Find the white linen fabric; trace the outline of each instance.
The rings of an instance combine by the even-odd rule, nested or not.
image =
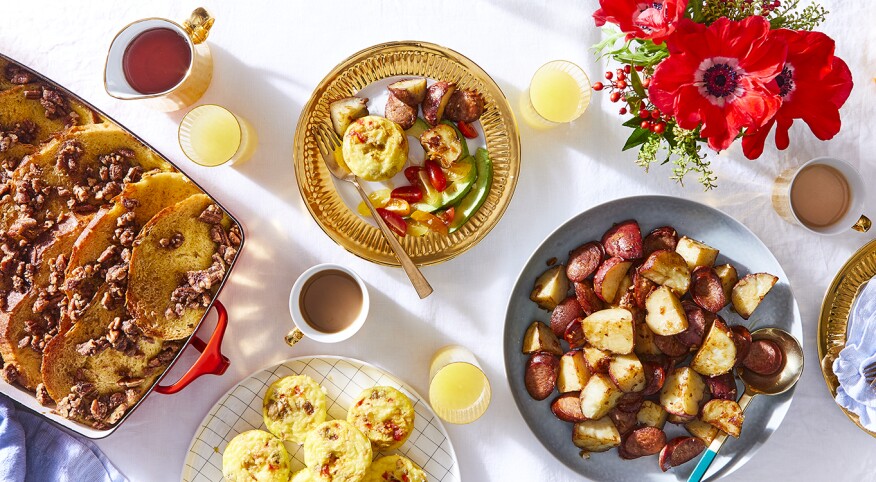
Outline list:
[[[829,155],[850,161],[866,179],[876,179],[876,115],[873,99],[876,94],[876,33],[872,3],[865,0],[823,0],[831,12],[821,29],[837,40],[837,53],[850,65],[856,85],[841,114],[844,129],[829,143],[816,140],[804,123],[794,123],[789,150],[779,151],[768,145],[760,160],[746,161],[738,143],[723,154],[711,156],[719,178],[719,189],[704,193],[692,177],[682,187],[670,180],[668,166],[654,166],[648,174],[634,164],[635,152],[620,150],[629,132],[606,94],[594,93],[592,106],[576,122],[549,130],[535,130],[518,117],[523,150],[522,166],[514,198],[500,223],[477,246],[455,259],[423,270],[436,292],[421,302],[402,271],[367,263],[337,246],[317,227],[300,198],[292,166],[292,143],[300,111],[321,79],[343,59],[367,46],[391,40],[416,39],[442,44],[468,56],[496,80],[518,114],[532,73],[547,60],[566,59],[579,63],[595,83],[608,67],[588,50],[601,36],[591,17],[597,0],[449,0],[422,2],[395,0],[270,1],[246,2],[235,0],[121,2],[108,0],[73,2],[36,0],[3,4],[0,50],[72,89],[150,142],[229,208],[246,225],[247,245],[220,299],[228,307],[230,323],[222,349],[233,363],[223,377],[205,376],[175,396],[152,394],[115,434],[97,444],[126,476],[135,481],[177,481],[191,437],[204,415],[224,392],[252,372],[295,355],[334,354],[359,358],[386,368],[426,394],[430,357],[439,347],[456,342],[474,350],[492,383],[493,401],[485,416],[470,426],[448,426],[465,481],[570,481],[582,478],[555,460],[532,435],[516,409],[505,379],[501,339],[508,293],[532,250],[563,221],[595,205],[629,195],[662,194],[684,197],[719,208],[745,224],[761,238],[783,265],[798,301],[804,324],[805,369],[784,422],[751,461],[725,480],[733,481],[784,480],[791,474],[804,481],[872,480],[876,460],[875,440],[854,426],[838,408],[822,380],[815,343],[818,312],[826,287],[848,256],[874,236],[851,233],[824,238],[783,222],[770,206],[771,186],[779,173],[815,157]],[[208,40],[215,62],[213,82],[200,103],[220,103],[247,119],[258,133],[258,148],[250,162],[234,167],[202,168],[186,160],[179,147],[175,130],[186,110],[168,114],[153,111],[137,103],[112,99],[103,90],[103,66],[111,38],[127,23],[154,15],[180,21],[201,3],[217,17]],[[287,304],[293,282],[307,267],[324,262],[340,263],[356,271],[368,284],[372,302],[370,316],[361,330],[347,342],[329,345],[304,340],[291,350],[281,339],[292,326]],[[196,357],[190,349],[168,377],[175,380]],[[876,207],[876,187],[868,195],[868,208]]]
[[[869,382],[876,382],[872,376],[869,380],[864,374],[865,370],[872,369],[876,372],[876,284],[871,280],[860,291],[851,311],[845,346],[833,364],[833,370],[840,384],[837,390],[836,402],[859,416],[862,424],[870,430],[876,430],[876,387]]]

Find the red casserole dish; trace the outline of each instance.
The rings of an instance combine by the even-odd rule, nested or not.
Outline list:
[[[134,405],[128,408],[125,413],[115,424],[105,429],[99,429],[65,418],[53,413],[52,408],[40,405],[33,393],[18,386],[0,380],[0,392],[51,422],[93,439],[103,438],[117,430],[151,393],[173,394],[179,392],[200,376],[208,374],[222,375],[231,363],[221,352],[221,346],[227,323],[227,311],[217,299],[229,277],[244,246],[246,234],[242,225],[223,205],[183,172],[179,167],[138,136],[124,127],[109,116],[55,82],[1,53],[0,60],[20,65],[38,77],[38,81],[60,92],[69,99],[75,100],[109,123],[113,124],[137,140],[193,183],[229,216],[232,224],[238,227],[240,234],[240,244],[232,260],[227,263],[226,272],[210,301],[209,306],[194,328],[192,335],[188,337],[173,359]],[[161,385],[162,381],[184,351],[190,345],[202,353],[197,360],[177,382],[167,385]],[[217,311],[218,321],[214,330],[206,341],[195,334],[214,307]]]

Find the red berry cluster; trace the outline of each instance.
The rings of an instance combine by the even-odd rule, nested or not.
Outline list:
[[[611,93],[609,99],[612,102],[626,101],[627,90],[632,90],[628,77],[633,67],[628,64],[621,68],[617,69],[613,72],[609,70],[605,72],[605,79],[609,81],[609,85],[599,82],[594,83],[592,87],[594,91],[601,91],[609,87]],[[639,116],[642,120],[640,127],[651,131],[658,134],[664,133],[666,129],[666,122],[669,118],[663,114],[656,108],[652,106],[649,108],[642,105],[639,111]],[[643,77],[642,82],[642,87],[646,89],[650,86],[651,81],[650,77]],[[629,105],[619,108],[619,115],[626,115],[629,111]],[[642,66],[634,66],[636,72],[641,72],[644,70]]]

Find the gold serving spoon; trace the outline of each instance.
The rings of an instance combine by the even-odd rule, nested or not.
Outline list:
[[[326,166],[332,175],[339,180],[351,183],[356,187],[357,191],[371,213],[381,232],[389,244],[420,298],[424,299],[432,293],[433,289],[429,283],[405,251],[385,222],[377,212],[367,195],[360,185],[358,177],[340,166],[334,156],[334,151],[340,145],[340,141],[332,129],[324,128],[322,133],[316,136],[318,146]]]
[[[744,368],[740,368],[740,376],[745,387],[744,393],[738,401],[740,408],[744,411],[755,395],[777,395],[786,392],[794,386],[802,374],[804,362],[804,358],[802,348],[797,340],[786,331],[776,328],[762,328],[751,333],[752,341],[764,339],[773,341],[779,345],[784,356],[783,367],[775,373],[770,375],[761,375]],[[703,455],[689,478],[687,482],[700,482],[713,461],[717,453],[728,437],[727,433],[722,431],[716,436]]]

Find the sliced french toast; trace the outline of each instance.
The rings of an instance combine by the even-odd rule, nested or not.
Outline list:
[[[233,260],[240,243],[238,228],[229,229],[230,219],[207,195],[197,194],[161,211],[144,226],[132,250],[126,299],[129,312],[133,314],[136,323],[148,335],[173,340],[181,339],[190,335],[204,314],[225,274],[227,266]]]
[[[73,126],[87,125],[103,122],[97,113],[76,101],[68,98],[63,94],[44,84],[34,83],[19,85],[12,85],[0,92],[0,125],[6,128],[25,122],[31,122],[36,128],[35,135],[38,142],[32,142],[37,144],[63,132]]]

